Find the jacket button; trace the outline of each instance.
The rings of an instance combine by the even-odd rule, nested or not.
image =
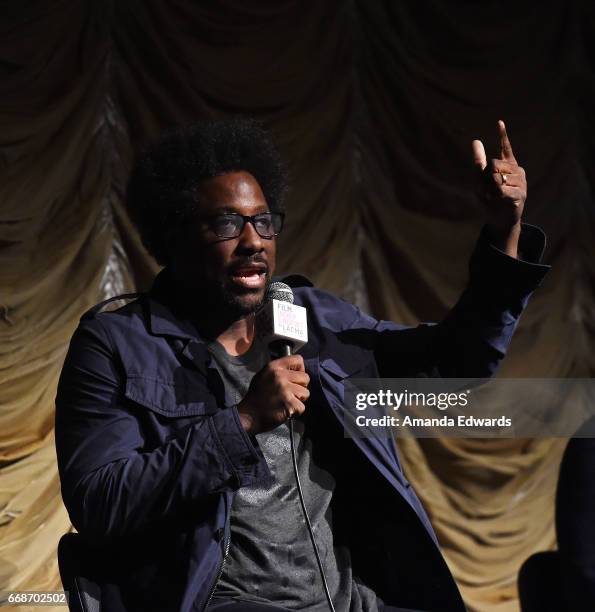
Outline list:
[[[215,534],[215,538],[217,542],[219,542],[223,539],[224,535],[224,529],[222,528],[220,528],[216,530]]]

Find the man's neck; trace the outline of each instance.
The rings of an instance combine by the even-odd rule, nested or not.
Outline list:
[[[218,310],[219,317],[215,318],[212,308],[204,303],[204,297],[201,293],[194,297],[192,290],[184,287],[183,283],[176,279],[174,270],[164,270],[160,291],[165,291],[168,302],[173,301],[177,309],[192,321],[203,338],[218,341],[230,355],[235,356],[243,354],[248,351],[254,340],[255,322],[254,312],[241,318],[231,321],[225,315],[224,310]]]
[[[252,344],[254,339],[254,315],[250,314],[234,322],[226,329],[215,338],[225,349],[227,353],[233,356],[241,355],[248,351]]]

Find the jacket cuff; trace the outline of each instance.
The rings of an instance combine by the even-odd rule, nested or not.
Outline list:
[[[237,488],[268,480],[272,476],[265,458],[255,439],[253,441],[243,428],[240,421],[236,406],[221,408],[211,419],[210,424],[213,435],[219,444],[221,450],[232,473],[235,477]]]
[[[543,231],[536,226],[522,223],[518,249],[518,259],[511,257],[490,243],[486,225],[482,229],[478,242],[472,255],[469,268],[471,285],[480,288],[485,292],[501,298],[522,299],[530,295],[541,283],[551,266],[540,264],[546,243],[546,237]]]

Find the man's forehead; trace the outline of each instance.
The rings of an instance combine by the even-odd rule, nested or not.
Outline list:
[[[226,208],[231,211],[237,207],[259,209],[267,209],[267,203],[259,183],[252,175],[244,171],[239,171],[224,174],[204,180],[199,184],[197,189],[200,206],[204,209],[225,211]]]

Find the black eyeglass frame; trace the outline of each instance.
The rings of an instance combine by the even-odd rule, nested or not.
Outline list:
[[[223,213],[202,218],[203,222],[207,223],[209,227],[215,234],[219,238],[231,239],[240,236],[244,229],[247,222],[250,222],[259,236],[265,239],[271,239],[279,235],[283,229],[285,214],[284,212],[270,211],[250,216],[237,213]],[[215,220],[226,218],[242,219],[242,224],[233,235],[219,234],[215,228],[216,225]],[[272,218],[276,217],[280,219],[280,223],[279,230],[272,234],[262,234],[258,229],[255,222],[260,218],[265,217],[270,219],[271,226],[275,225]]]

